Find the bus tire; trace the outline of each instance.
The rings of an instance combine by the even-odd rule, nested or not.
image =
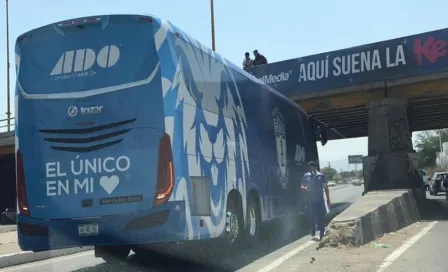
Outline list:
[[[247,220],[246,233],[246,241],[249,246],[253,246],[257,244],[259,240],[260,228],[261,219],[260,210],[257,202],[253,196],[248,197],[247,206],[247,211],[246,216]]]
[[[126,260],[129,255],[130,251],[130,248],[122,246],[95,246],[94,250],[95,252],[95,257],[100,257],[107,263],[115,263],[120,262]]]
[[[232,200],[228,202],[227,207],[226,217],[225,234],[224,238],[226,243],[229,250],[235,249],[240,247],[242,243],[242,239],[244,235],[244,222],[242,212],[242,208],[238,205],[239,201]]]

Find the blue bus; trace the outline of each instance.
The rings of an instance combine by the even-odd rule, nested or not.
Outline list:
[[[206,47],[169,22],[155,17],[136,15],[105,15],[74,19],[43,26],[19,36],[16,42],[16,59],[17,81],[15,100],[16,120],[16,156],[19,244],[22,250],[36,251],[94,245],[97,256],[127,257],[130,251],[144,244],[166,243],[219,238],[230,247],[257,240],[261,224],[282,216],[298,212],[299,189],[302,176],[307,169],[305,162],[318,159],[314,126],[307,114],[296,104],[251,75]]]

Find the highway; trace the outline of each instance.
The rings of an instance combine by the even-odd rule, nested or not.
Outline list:
[[[275,232],[277,235],[269,237],[265,236],[258,247],[240,251],[236,254],[221,253],[214,250],[206,250],[205,253],[201,249],[195,250],[194,254],[202,254],[201,259],[205,260],[209,260],[213,267],[204,267],[185,262],[178,260],[174,260],[161,257],[153,258],[149,257],[144,261],[134,255],[130,256],[127,261],[120,264],[110,264],[106,263],[99,258],[95,258],[92,251],[85,252],[76,254],[23,265],[6,268],[0,271],[19,271],[23,272],[34,271],[55,271],[59,272],[78,271],[87,272],[100,271],[198,271],[257,271],[264,268],[269,264],[275,261],[283,256],[289,247],[296,247],[309,241],[310,239],[306,230],[295,231],[290,228],[293,226],[285,226],[284,228]],[[339,212],[357,199],[361,197],[363,190],[362,186],[347,185],[342,187],[334,187],[330,189],[332,204],[332,213]]]
[[[423,271],[440,272],[444,272],[448,271],[448,266],[445,254],[447,251],[448,238],[447,234],[448,228],[448,215],[446,212],[439,218],[435,218],[435,220],[428,220],[428,224],[421,230],[402,244],[404,245],[388,256],[391,256],[387,268],[381,271],[394,272],[399,272],[403,271],[410,272],[419,272]],[[437,197],[429,196],[429,198],[434,199],[443,203],[445,207],[445,211],[448,211],[448,204],[445,198],[445,194]],[[382,265],[387,263],[385,260]]]
[[[428,194],[427,197],[432,200],[430,204],[425,205],[426,210],[422,212],[422,220],[397,231],[386,234],[374,242],[368,243],[358,248],[326,248],[319,250],[308,241],[308,247],[301,247],[288,248],[288,252],[294,251],[287,260],[275,267],[271,265],[266,267],[274,269],[265,269],[260,264],[256,266],[257,261],[251,265],[251,271],[264,272],[272,271],[279,272],[294,272],[298,271],[315,272],[357,272],[361,271],[378,272],[419,272],[426,271],[437,272],[448,271],[445,255],[448,240],[446,234],[448,227],[448,202],[443,195],[434,198]]]
[[[446,221],[440,221],[435,224],[429,226],[432,228],[422,236],[418,236],[421,238],[388,267],[387,272],[400,272],[402,271],[411,272],[429,271],[434,272],[444,272],[448,271],[448,266],[445,255],[447,248],[448,236],[447,238],[448,222]]]

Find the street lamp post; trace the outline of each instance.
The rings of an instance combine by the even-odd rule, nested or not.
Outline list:
[[[8,133],[10,130],[11,117],[10,102],[10,70],[9,49],[9,13],[8,0],[6,0],[6,52],[7,72],[6,74],[7,78],[7,113],[6,111],[7,119],[7,127]]]
[[[441,135],[442,131],[443,130],[439,130],[438,132],[439,140],[439,162],[440,166],[441,166],[445,165],[442,163],[443,154],[442,139]]]
[[[211,16],[211,26],[212,42],[212,50],[215,51],[215,34],[214,17],[214,0],[210,0]]]

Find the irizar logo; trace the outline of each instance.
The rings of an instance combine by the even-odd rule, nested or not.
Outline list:
[[[104,47],[97,53],[92,49],[88,48],[68,51],[63,53],[52,70],[49,76],[54,76],[55,80],[61,79],[76,78],[86,76],[92,76],[97,73],[91,69],[95,63],[102,68],[109,68],[115,65],[118,61],[120,57],[120,51],[118,47],[114,45],[109,45]]]
[[[273,84],[288,81],[292,72],[292,71],[287,72],[289,73],[283,72],[282,72],[278,74],[271,74],[265,75],[259,78],[263,83],[268,84]]]
[[[102,110],[103,106],[94,106],[92,107],[81,107],[81,113],[82,115],[89,114],[97,114],[102,113]]]
[[[74,117],[78,115],[78,111],[81,115],[98,114],[102,113],[103,106],[82,107],[80,107],[80,110],[75,106],[70,106],[68,109],[68,114],[70,117]]]
[[[77,115],[78,114],[78,110],[76,106],[70,106],[68,109],[68,115],[71,117],[73,117]]]

